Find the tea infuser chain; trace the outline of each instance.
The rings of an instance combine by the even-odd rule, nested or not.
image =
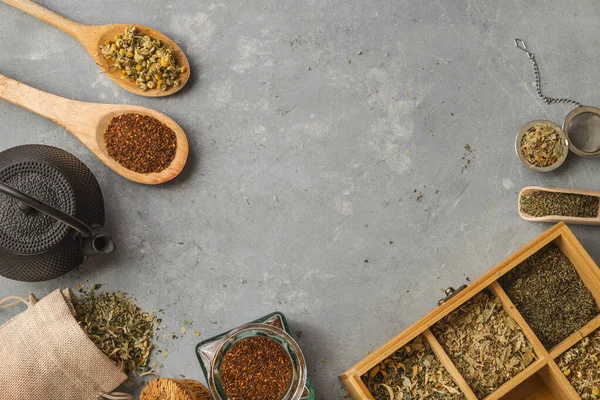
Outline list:
[[[562,103],[571,104],[577,107],[582,107],[582,104],[574,100],[565,98],[553,98],[543,95],[541,88],[541,84],[539,68],[534,54],[529,51],[526,46],[525,42],[521,39],[515,39],[515,45],[521,50],[525,51],[532,62],[534,70],[535,78],[535,84],[537,93],[539,97],[543,99],[546,104],[558,103]]]

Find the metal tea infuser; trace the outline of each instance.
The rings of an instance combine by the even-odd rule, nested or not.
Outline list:
[[[554,98],[546,96],[542,93],[541,86],[540,71],[534,54],[529,51],[524,41],[520,39],[515,39],[515,45],[521,50],[526,52],[532,63],[535,76],[535,86],[538,96],[547,104],[562,103],[574,105],[576,108],[567,115],[563,123],[562,129],[550,121],[540,120],[532,121],[524,126],[519,132],[516,141],[516,148],[517,154],[523,163],[532,169],[537,171],[546,172],[558,168],[566,158],[569,149],[579,156],[587,157],[600,156],[600,109],[595,107],[585,106],[578,102],[572,99],[562,98]],[[564,151],[563,157],[549,167],[537,167],[533,166],[524,158],[520,149],[521,140],[525,132],[535,124],[541,122],[550,124],[562,138],[564,143]]]

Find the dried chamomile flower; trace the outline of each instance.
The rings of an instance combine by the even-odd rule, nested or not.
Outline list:
[[[420,336],[398,350],[362,376],[362,380],[369,389],[375,400],[387,400],[436,399],[443,400],[464,399],[464,396],[441,363],[433,353],[428,343]]]
[[[120,70],[121,78],[135,82],[138,88],[144,91],[151,89],[155,89],[163,91],[179,86],[179,74],[186,72],[185,66],[178,66],[169,45],[156,38],[152,38],[146,35],[140,35],[137,31],[135,26],[128,26],[123,34],[116,35],[113,41],[108,41],[100,48],[105,59],[112,61],[111,69]]]
[[[600,330],[596,330],[560,356],[557,361],[558,366],[569,381],[573,387],[584,400],[591,399],[600,399],[600,367],[599,363],[600,347]]]

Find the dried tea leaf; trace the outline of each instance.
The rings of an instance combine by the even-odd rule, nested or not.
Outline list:
[[[402,383],[405,388],[410,389],[412,386],[412,382],[408,377],[405,376],[401,379],[403,379]]]
[[[554,244],[550,243],[510,271],[498,281],[536,335],[547,349],[551,349],[591,320],[600,313],[599,309],[593,297],[581,279],[568,257]]]
[[[525,158],[531,165],[539,167],[546,167],[553,164],[562,157],[564,149],[564,142],[559,134],[550,124],[544,123],[538,123],[532,127],[523,135],[520,147],[522,153]]]
[[[558,365],[573,387],[583,399],[600,399],[600,330],[596,330],[582,340],[573,347],[561,355],[557,361]]]
[[[394,400],[394,392],[391,387],[385,384],[380,384],[380,386],[383,386],[388,392],[390,400]]]
[[[600,205],[600,198],[596,196],[574,194],[570,193],[560,193],[544,191],[536,191],[520,197],[520,208],[521,212],[527,215],[536,217],[551,216],[567,216],[587,218],[594,218],[598,217]]]
[[[362,376],[363,381],[376,400],[391,400],[436,399],[440,400],[451,399],[464,399],[464,395],[460,391],[445,368],[433,353],[428,343],[422,337],[418,337],[410,343],[402,347]]]
[[[454,394],[458,394],[459,392],[456,388],[443,384],[442,385],[449,393]]]
[[[369,378],[372,379],[380,372],[380,369],[379,364],[369,371]]]
[[[520,363],[523,368],[527,367],[528,365],[532,363],[535,358],[535,356],[531,349],[526,349],[528,350],[524,353],[523,353]]]
[[[531,345],[515,322],[503,309],[500,300],[483,291],[477,295],[441,320],[433,326],[432,331],[461,374],[469,384],[478,398],[484,398],[527,367],[536,358]]]
[[[96,294],[96,290],[102,286],[96,283],[89,292],[82,291],[82,296],[74,301],[74,306],[76,313],[76,318],[81,328],[98,347],[127,374],[133,374],[145,371],[148,367],[150,354],[154,347],[152,340],[155,334],[155,320],[154,313],[142,312],[132,299],[120,292]]]

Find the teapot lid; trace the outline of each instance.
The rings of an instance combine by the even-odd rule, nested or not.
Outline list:
[[[36,254],[46,251],[59,243],[69,232],[68,226],[50,216],[29,207],[15,199],[0,193],[0,247],[17,254]],[[35,161],[24,161],[11,164],[0,170],[0,181],[74,217],[76,209],[76,200],[74,190],[63,173],[49,164]]]

